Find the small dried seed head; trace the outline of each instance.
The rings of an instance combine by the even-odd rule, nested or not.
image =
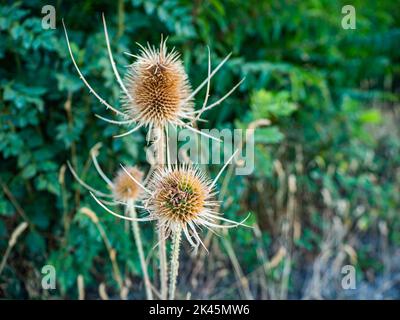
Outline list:
[[[113,183],[114,185],[113,192],[115,199],[121,201],[136,200],[138,197],[141,190],[139,185],[121,168],[114,179]],[[143,178],[143,173],[135,167],[127,167],[126,169],[139,183]]]
[[[149,46],[146,48],[142,47],[141,55],[137,57],[137,61],[131,65],[130,69],[126,78],[127,85],[126,86],[130,96],[124,95],[122,99],[127,114],[135,121],[148,126],[162,127],[169,123],[178,124],[179,120],[192,118],[190,112],[193,111],[193,100],[186,101],[192,92],[187,75],[184,69],[178,53],[174,51],[167,53],[166,42],[162,40],[159,49]]]
[[[155,191],[149,202],[152,212],[158,216],[162,220],[170,223],[187,223],[198,219],[203,211],[207,209],[211,196],[208,182],[204,176],[194,169],[184,167],[173,170],[163,170],[155,174],[150,184],[150,189]]]

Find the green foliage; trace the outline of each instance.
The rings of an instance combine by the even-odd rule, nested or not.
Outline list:
[[[205,116],[211,121],[200,126],[212,128],[236,127],[245,128],[258,119],[268,119],[272,124],[256,129],[255,172],[249,177],[233,177],[229,184],[225,212],[228,217],[237,220],[250,210],[263,231],[262,241],[258,241],[248,229],[233,231],[230,238],[245,272],[251,272],[259,262],[254,248],[262,245],[271,256],[279,241],[278,233],[289,195],[276,170],[279,163],[287,176],[293,174],[297,180],[296,214],[301,221],[302,231],[294,243],[296,252],[313,255],[320,245],[327,222],[337,214],[355,235],[375,235],[380,222],[388,226],[388,238],[391,244],[400,245],[400,174],[400,147],[398,127],[400,35],[398,4],[392,1],[352,1],[357,10],[357,30],[343,30],[340,26],[342,1],[177,1],[154,1],[140,0],[111,2],[90,0],[83,2],[56,2],[57,30],[44,30],[41,26],[41,1],[3,3],[0,7],[0,183],[0,255],[5,251],[11,233],[22,219],[28,219],[30,226],[18,241],[1,276],[0,296],[24,298],[43,295],[25,284],[27,278],[40,284],[40,268],[48,262],[56,267],[58,286],[53,296],[77,298],[76,278],[82,273],[88,291],[96,297],[98,284],[103,282],[117,295],[118,289],[106,248],[96,226],[81,210],[85,206],[96,212],[117,255],[117,261],[123,275],[131,275],[139,281],[141,274],[135,246],[125,223],[106,215],[72,178],[64,164],[70,160],[87,183],[101,190],[107,190],[90,163],[89,150],[100,140],[103,144],[99,160],[108,175],[112,177],[120,163],[133,163],[146,169],[144,132],[121,139],[111,138],[122,129],[97,120],[94,113],[112,117],[83,85],[70,60],[61,25],[62,16],[69,30],[73,52],[83,73],[98,93],[112,104],[119,107],[119,89],[108,60],[100,13],[104,12],[107,20],[114,57],[121,74],[133,60],[122,52],[138,53],[136,42],[157,44],[161,34],[169,35],[169,44],[180,51],[193,86],[199,84],[207,74],[207,44],[211,49],[214,66],[232,50],[232,58],[213,80],[211,102],[216,101],[245,75],[247,79],[232,96]],[[380,257],[370,247],[359,245],[360,268],[381,271]],[[149,253],[155,243],[150,225],[143,229],[145,250]],[[269,273],[272,280],[282,276],[283,261]],[[345,212],[337,213],[342,202],[349,206]],[[327,209],[331,213],[328,220],[320,218]],[[323,190],[331,196],[329,202],[322,195]],[[197,105],[201,107],[202,96],[198,95]]]
[[[289,101],[290,97],[290,93],[287,91],[283,91],[275,93],[269,92],[265,90],[259,90],[253,94],[251,101],[251,106],[252,114],[255,119],[265,118],[269,119],[278,118],[289,116],[297,109],[297,106],[293,103]]]

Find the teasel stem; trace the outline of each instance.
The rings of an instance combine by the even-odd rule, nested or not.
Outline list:
[[[161,285],[161,298],[164,300],[168,299],[167,298],[167,293],[168,273],[167,266],[166,245],[166,235],[165,228],[161,227],[158,228],[159,248],[160,269]]]
[[[181,238],[182,231],[182,227],[179,225],[173,233],[172,248],[170,265],[171,271],[170,277],[169,294],[169,300],[174,300],[177,280],[179,268],[179,257]]]
[[[159,256],[160,262],[160,281],[161,288],[160,290],[162,300],[167,300],[168,278],[168,271],[166,249],[166,231],[164,227],[160,226],[158,228]],[[156,166],[163,166],[165,162],[165,137],[163,128],[158,127],[154,129],[156,136],[155,144],[156,156],[157,161]]]
[[[132,220],[132,230],[134,238],[137,248],[138,252],[143,275],[147,300],[153,300],[153,295],[151,287],[151,282],[149,278],[143,247],[143,243],[142,242],[140,229],[138,221]],[[136,219],[137,217],[136,209],[132,200],[128,200],[127,205],[128,212],[131,218]]]

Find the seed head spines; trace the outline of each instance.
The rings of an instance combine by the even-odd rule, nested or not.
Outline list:
[[[159,49],[152,47],[142,48],[136,62],[131,65],[126,80],[126,87],[130,96],[124,94],[122,99],[125,111],[131,118],[137,119],[145,125],[152,125],[156,127],[162,127],[169,123],[178,124],[182,117],[188,118],[193,110],[193,99],[187,100],[192,91],[187,75],[184,69],[178,53],[173,50],[167,53],[166,41],[162,41]]]

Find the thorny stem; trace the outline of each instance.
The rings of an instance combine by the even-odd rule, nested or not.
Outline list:
[[[159,250],[160,268],[160,272],[161,298],[165,300],[167,299],[168,270],[167,262],[166,249],[166,233],[165,228],[159,226],[158,231]],[[156,139],[154,143],[155,143],[156,157],[156,166],[160,166],[164,165],[165,161],[165,137],[163,128],[155,128]]]
[[[165,230],[162,226],[158,228],[159,248],[160,267],[161,289],[161,298],[164,300],[168,299],[167,298],[167,294],[168,272],[167,267],[166,246],[166,235]]]
[[[179,269],[179,256],[181,239],[182,229],[180,225],[173,233],[172,248],[170,265],[171,271],[170,275],[169,296],[169,300],[174,300],[178,273]]]
[[[153,296],[151,288],[151,284],[148,273],[147,269],[147,265],[145,259],[142,242],[140,230],[138,222],[134,220],[132,220],[132,230],[137,248],[144,279],[146,294],[148,300],[153,300]],[[137,218],[136,210],[131,200],[129,200],[128,203],[128,211],[130,215],[133,219]]]

